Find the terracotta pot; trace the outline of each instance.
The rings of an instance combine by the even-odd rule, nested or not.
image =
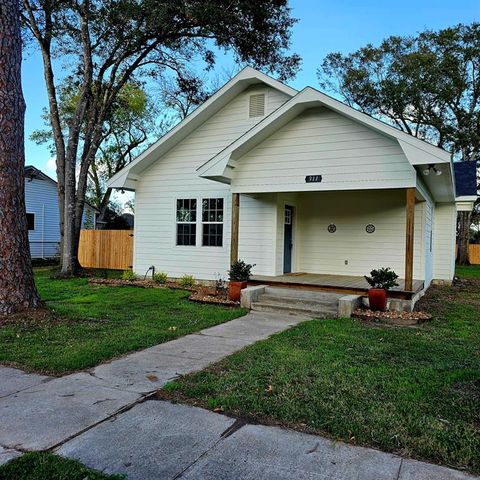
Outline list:
[[[240,282],[242,281],[230,281],[229,284],[229,299],[236,302],[240,301],[241,291],[243,289],[247,287],[247,283],[246,281]]]
[[[382,289],[371,289],[368,291],[369,305],[370,310],[377,311],[385,311],[387,304],[387,294],[386,290]]]

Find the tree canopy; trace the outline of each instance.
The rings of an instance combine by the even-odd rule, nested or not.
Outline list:
[[[299,56],[289,53],[291,29],[294,23],[287,0],[233,0],[226,2],[215,0],[22,0],[22,15],[26,39],[32,39],[41,51],[49,103],[49,115],[56,153],[62,240],[62,273],[67,275],[75,272],[78,242],[87,185],[87,174],[102,142],[105,125],[126,85],[147,79],[158,80],[172,74],[185,90],[195,86],[195,66],[202,62],[206,70],[214,68],[217,51],[231,51],[238,63],[248,63],[284,79],[294,75],[299,65]],[[73,86],[78,95],[65,127],[62,117],[60,96],[66,82]]]
[[[415,36],[393,36],[386,39],[378,46],[368,45],[350,54],[330,53],[324,60],[318,71],[320,83],[323,88],[341,96],[346,103],[370,115],[387,121],[407,133],[427,140],[452,152],[457,160],[477,160],[480,152],[480,23],[467,25],[461,24],[438,31],[424,31]]]

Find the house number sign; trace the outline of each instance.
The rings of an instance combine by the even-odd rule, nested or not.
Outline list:
[[[308,183],[320,183],[322,180],[322,175],[307,175],[305,178],[305,182]]]

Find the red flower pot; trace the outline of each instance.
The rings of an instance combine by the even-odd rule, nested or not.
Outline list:
[[[369,308],[374,311],[385,311],[387,304],[387,294],[386,290],[382,289],[370,289],[368,292],[369,304]]]
[[[247,287],[247,282],[245,281],[241,282],[237,281],[230,281],[229,284],[229,299],[236,302],[240,301],[241,291],[243,289]]]

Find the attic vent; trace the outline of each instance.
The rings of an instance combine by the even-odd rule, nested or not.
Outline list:
[[[249,100],[249,118],[264,116],[265,112],[265,94],[253,94],[255,95],[250,95]]]

